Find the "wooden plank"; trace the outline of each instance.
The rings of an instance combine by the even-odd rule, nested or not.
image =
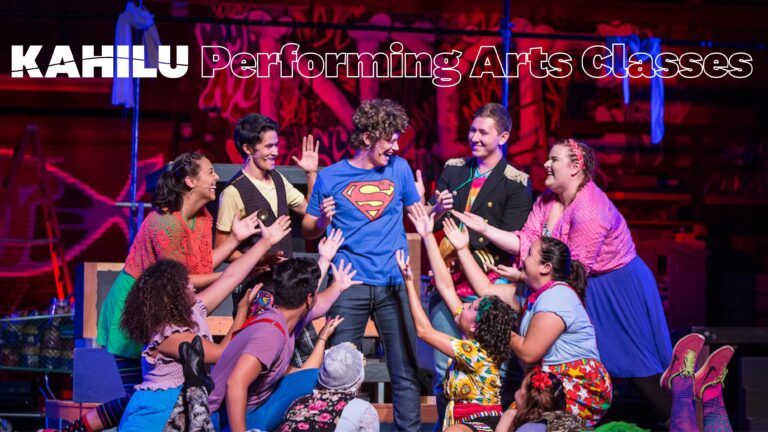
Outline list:
[[[420,412],[421,410],[421,419],[422,423],[435,423],[437,420],[437,409],[434,396],[421,397]],[[393,423],[393,405],[390,403],[381,404],[375,403],[373,405],[379,416],[380,423]]]

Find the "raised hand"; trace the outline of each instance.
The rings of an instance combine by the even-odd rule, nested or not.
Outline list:
[[[241,220],[240,217],[239,212],[235,212],[234,218],[231,230],[232,234],[234,235],[238,242],[241,242],[253,235],[260,232],[257,221],[258,221],[257,212],[255,212]]]
[[[302,139],[302,149],[301,160],[294,156],[291,157],[297,165],[306,173],[318,172],[319,162],[319,141],[315,145],[313,135],[308,135]]]
[[[464,224],[468,228],[480,234],[484,234],[488,226],[486,221],[482,217],[464,210],[463,214],[452,209],[451,214]]]
[[[319,226],[326,227],[330,225],[332,218],[335,214],[335,199],[331,196],[323,199],[320,206],[321,208],[321,214],[318,223]]]
[[[343,258],[340,262],[338,267],[331,263],[334,279],[334,285],[337,285],[342,292],[352,286],[362,284],[362,281],[352,280],[358,271],[352,269],[351,263],[345,264]]]
[[[414,282],[414,276],[412,270],[410,266],[409,257],[407,257],[405,251],[399,248],[396,252],[396,260],[401,273],[403,277],[406,282]]]
[[[443,224],[444,232],[446,236],[457,251],[463,249],[467,248],[469,244],[469,235],[467,231],[459,228],[451,218],[446,218]]]
[[[335,331],[338,326],[344,319],[344,318],[338,315],[334,317],[326,319],[324,326],[318,334],[318,339],[322,338],[328,341]]]
[[[437,189],[435,192],[436,202],[433,208],[433,212],[439,216],[453,209],[453,194],[448,190],[438,191]]]
[[[424,203],[425,194],[426,190],[423,181],[422,174],[420,170],[416,170],[415,182],[415,186],[419,196],[420,202]]]
[[[514,283],[519,282],[523,280],[523,274],[520,270],[516,268],[503,265],[490,265],[490,269],[499,275],[509,280]]]
[[[264,285],[262,283],[258,283],[253,287],[248,289],[243,296],[239,302],[237,306],[237,313],[247,313],[254,301],[258,293]]]
[[[285,256],[284,251],[281,250],[274,253],[268,253],[264,255],[261,259],[258,264],[260,265],[269,266],[283,262],[287,260]]]
[[[257,222],[261,231],[262,238],[267,240],[273,246],[281,241],[291,230],[290,223],[290,217],[286,215],[282,215],[273,224],[268,227],[265,227],[262,221],[257,219]]]
[[[318,251],[321,258],[325,258],[330,262],[335,256],[339,248],[344,241],[343,234],[340,229],[332,229],[329,235],[320,240],[318,247]]]
[[[421,204],[416,204],[408,208],[408,215],[419,235],[423,238],[427,236],[433,232],[435,216],[434,213],[428,214],[425,208]]]

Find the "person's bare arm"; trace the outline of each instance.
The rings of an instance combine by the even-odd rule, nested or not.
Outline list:
[[[315,144],[313,135],[308,135],[302,138],[302,147],[301,159],[292,156],[293,161],[304,171],[307,179],[307,184],[308,190],[305,201],[293,209],[293,210],[302,215],[306,214],[307,203],[311,197],[317,177],[319,166],[319,140]]]
[[[413,206],[409,210],[408,216],[424,243],[428,258],[435,280],[435,286],[452,314],[461,310],[462,303],[455,291],[453,280],[447,267],[441,255],[435,238],[433,234],[433,230],[435,219],[435,213],[429,214],[425,208],[421,206]]]
[[[276,244],[290,232],[290,217],[281,215],[270,227],[265,227],[261,221],[256,219],[262,234],[262,238],[239,259],[229,265],[220,278],[209,287],[197,294],[198,299],[204,303],[209,311],[215,310],[227,296],[229,296],[236,286],[242,282],[251,270],[271,247]]]
[[[223,244],[230,236],[232,233],[223,231],[217,229],[216,231],[214,244],[215,246]],[[235,249],[226,260],[230,263],[243,255],[243,253],[236,249]]]
[[[499,297],[511,306],[516,311],[520,312],[520,305],[515,295],[516,286],[507,284],[503,285],[494,285],[474,258],[469,250],[469,236],[466,230],[460,230],[453,220],[447,218],[444,222],[444,231],[448,239],[455,248],[462,267],[463,272],[474,291],[480,296],[495,295]]]
[[[190,280],[195,290],[202,290],[206,288],[216,281],[221,276],[222,272],[214,272],[214,273],[190,275]]]
[[[455,217],[470,229],[482,235],[502,249],[511,254],[518,255],[520,251],[520,238],[514,233],[509,231],[505,231],[488,224],[483,218],[479,216],[466,211],[462,213],[451,209],[451,214]]]
[[[319,284],[320,285],[327,274],[329,267],[339,248],[344,241],[343,234],[340,229],[332,229],[329,235],[321,240],[318,245],[318,255],[319,253],[318,263],[321,273]]]
[[[409,305],[418,337],[428,344],[449,357],[454,358],[454,354],[451,342],[453,337],[434,329],[429,319],[421,306],[421,300],[419,290],[415,287],[413,274],[406,256],[404,250],[398,250],[396,253],[397,262],[404,279],[407,292]]]
[[[518,358],[522,361],[529,364],[534,363],[540,360],[554,343],[557,339],[565,330],[565,324],[560,316],[551,312],[538,312],[533,317],[528,328],[526,336],[521,336],[513,331],[510,337],[510,346]]]
[[[335,201],[333,197],[325,197],[321,203],[321,216],[317,217],[313,216],[308,213],[304,215],[302,222],[302,233],[305,238],[310,239],[314,239],[320,237],[331,223],[333,215],[335,215]]]
[[[248,392],[249,386],[256,380],[263,370],[263,365],[257,358],[249,354],[244,353],[240,355],[235,365],[226,382],[226,401],[227,417],[232,432],[244,432],[246,429],[246,416]]]
[[[259,227],[256,212],[240,220],[239,213],[235,213],[235,217],[232,226],[231,231],[227,237],[219,236],[219,230],[217,233],[215,247],[213,250],[213,268],[217,267],[226,260],[230,258],[232,254],[240,243],[252,235],[259,233]]]
[[[313,320],[326,314],[333,304],[345,290],[352,286],[362,284],[362,281],[353,280],[357,271],[352,268],[351,263],[345,264],[343,258],[337,268],[332,262],[331,265],[333,271],[334,281],[327,289],[317,295],[317,301],[315,305],[309,313],[309,321]]]
[[[288,370],[287,374],[288,374],[302,370],[320,368],[324,357],[324,353],[329,340],[336,328],[344,319],[343,317],[337,316],[331,319],[327,319],[324,326],[319,333],[313,351],[304,363],[298,368],[291,366]]]

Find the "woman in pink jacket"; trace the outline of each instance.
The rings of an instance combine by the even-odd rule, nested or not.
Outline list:
[[[569,245],[573,259],[583,263],[588,273],[586,308],[595,328],[598,347],[603,362],[613,378],[629,378],[644,395],[651,400],[661,413],[667,414],[668,401],[658,389],[658,380],[671,358],[671,341],[654,275],[638,255],[626,221],[604,192],[592,180],[595,164],[595,153],[588,145],[569,138],[557,143],[551,148],[548,159],[544,165],[547,173],[545,183],[548,188],[536,201],[522,230],[511,233],[494,228],[475,215],[453,212],[455,216],[471,229],[479,232],[496,244],[518,257],[519,262],[526,257],[531,246],[538,238],[552,236]],[[513,279],[523,280],[520,270],[510,268],[497,269]]]

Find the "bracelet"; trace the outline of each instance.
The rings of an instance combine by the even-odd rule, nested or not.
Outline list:
[[[321,340],[327,343],[327,339],[319,337],[316,339],[319,341]]]
[[[454,314],[454,318],[459,316],[462,313],[463,309],[463,304],[459,306]]]

